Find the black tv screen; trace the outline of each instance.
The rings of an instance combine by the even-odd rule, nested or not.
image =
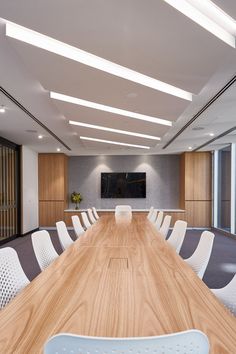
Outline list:
[[[101,173],[101,198],[146,198],[146,172],[139,172],[135,173],[131,172],[132,173]]]

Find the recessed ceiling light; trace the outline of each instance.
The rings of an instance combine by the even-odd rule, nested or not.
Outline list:
[[[213,133],[209,133],[209,136],[213,137],[215,134]]]
[[[70,120],[69,123],[69,124],[83,127],[94,129],[111,132],[121,134],[133,136],[154,140],[162,140],[160,139],[162,138],[149,135],[139,133],[131,132],[123,130],[115,129],[102,126],[94,125]]]
[[[80,136],[80,139],[85,140],[98,142],[102,143],[118,145],[131,147],[145,149],[150,149],[150,147],[141,145],[137,145],[133,144],[124,143],[113,141],[105,140],[101,139],[93,138],[88,137]]]
[[[168,126],[172,126],[172,122],[171,121],[159,118],[133,112],[109,106],[108,106],[93,102],[77,98],[54,92],[50,91],[50,97],[54,99],[86,107],[95,109],[100,110],[111,113],[124,116],[131,118],[142,120],[154,123]]]
[[[38,135],[38,139],[42,139],[44,137],[42,135]]]
[[[57,148],[57,152],[60,152],[62,150],[59,148]]]
[[[217,12],[216,9],[216,5],[212,1],[206,0],[202,1],[196,0],[163,0],[167,3],[205,29],[235,49],[235,38],[233,34],[228,31],[222,26],[222,22],[224,22],[226,15],[229,19],[229,16],[225,13],[219,7]],[[197,4],[206,2],[208,6],[200,6]]]
[[[9,21],[6,21],[6,36],[19,40],[37,47],[62,56],[86,65],[108,73],[128,80],[151,88],[186,100],[192,101],[192,94],[186,91],[161,81],[150,77],[133,70],[117,64],[110,61],[87,52],[37,32]]]
[[[0,113],[5,113],[6,109],[5,110],[5,106],[1,105],[0,108]]]
[[[189,145],[188,150],[192,150],[192,147],[190,146]]]

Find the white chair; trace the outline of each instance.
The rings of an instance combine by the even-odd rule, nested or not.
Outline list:
[[[131,206],[127,205],[117,205],[115,209],[115,216],[121,216],[132,217],[132,210]]]
[[[92,209],[95,219],[98,220],[99,219],[99,215],[98,215],[95,207],[92,207]]]
[[[149,208],[149,213],[148,213],[147,217],[150,221],[150,218],[154,210],[154,208],[152,205],[150,209]]]
[[[169,229],[171,221],[171,217],[172,218],[170,215],[166,215],[162,224],[159,230],[159,232],[164,239],[166,239]]]
[[[163,211],[159,211],[158,215],[154,224],[154,225],[159,232],[163,219],[164,215]]]
[[[233,278],[225,287],[218,289],[211,289],[211,290],[214,294],[230,311],[235,317],[236,315],[236,276],[235,274]]]
[[[75,233],[77,238],[78,238],[86,231],[83,228],[79,218],[78,215],[74,215],[70,218],[72,218],[72,223],[74,230]]]
[[[209,342],[207,336],[202,332],[198,330],[190,330],[182,332],[165,335],[149,337],[119,338],[90,337],[64,333],[58,334],[50,338],[44,346],[44,354],[62,354],[79,353],[83,354],[87,353],[94,354],[110,354],[114,353],[119,354],[131,354],[129,353],[138,354],[136,353],[165,354],[175,353],[182,354],[209,354]]]
[[[34,232],[31,236],[32,243],[34,252],[39,265],[40,269],[43,270],[48,266],[59,256],[55,250],[50,237],[49,233],[45,230],[41,230],[41,231]]]
[[[70,236],[67,230],[66,224],[62,221],[60,221],[56,223],[56,226],[60,243],[63,250],[65,250],[74,243]]]
[[[87,209],[88,216],[89,220],[92,224],[96,223],[97,220],[95,218],[93,214],[92,209],[88,208],[90,209]]]
[[[202,279],[206,270],[212,251],[214,238],[215,236],[212,232],[206,231],[204,231],[201,236],[200,240],[197,247],[192,256],[185,260],[201,279]]]
[[[13,248],[8,247],[0,249],[0,309],[5,307],[17,294],[27,286],[30,282],[26,276],[22,268],[16,251]]]
[[[82,212],[81,215],[83,223],[85,228],[88,229],[92,226],[90,223],[86,213],[84,212]]]
[[[158,213],[157,209],[154,209],[150,218],[149,219],[150,222],[155,223],[155,222],[157,218],[157,213]]]
[[[187,227],[187,222],[185,221],[179,220],[175,222],[174,227],[170,236],[168,240],[166,241],[177,251],[175,252],[179,253],[186,233]]]

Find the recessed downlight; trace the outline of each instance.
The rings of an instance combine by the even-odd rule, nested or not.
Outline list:
[[[159,137],[149,135],[138,133],[122,130],[110,128],[107,127],[90,124],[84,123],[82,122],[72,121],[70,119],[69,124],[77,126],[99,130],[110,132],[127,135],[132,136],[149,139],[154,140],[161,140],[161,138]]]
[[[62,150],[59,148],[56,149],[58,153],[59,152]]]
[[[83,140],[92,141],[102,143],[117,145],[125,146],[129,147],[145,149],[150,149],[150,147],[148,146],[139,145],[126,143],[123,143],[115,141],[106,140],[94,138],[88,137],[80,136],[80,139]]]
[[[0,108],[0,113],[5,113],[6,110],[4,105],[1,105]]]
[[[192,101],[192,95],[191,93],[161,81],[148,76],[105,59],[55,39],[9,21],[6,21],[6,36],[16,39],[37,47],[56,54],[70,59],[116,76],[151,88],[186,100]]]
[[[213,137],[215,134],[213,133],[209,133],[209,136]]]
[[[172,122],[171,121],[155,117],[137,113],[105,105],[89,101],[74,97],[54,92],[50,91],[50,97],[54,99],[86,107],[103,111],[119,115],[124,116],[131,118],[150,122],[162,125],[171,126],[172,126]]]
[[[38,135],[38,139],[43,139],[43,135]]]
[[[193,149],[190,145],[188,148],[188,150],[192,150]]]

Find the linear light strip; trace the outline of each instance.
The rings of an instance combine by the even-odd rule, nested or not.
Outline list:
[[[235,48],[235,37],[205,15],[195,7],[189,3],[185,0],[163,0],[167,3],[186,16],[205,29],[232,47]]]
[[[90,124],[69,120],[69,124],[84,127],[99,130],[110,132],[127,135],[132,136],[149,139],[154,140],[161,140],[161,138],[159,137],[149,135],[138,133],[132,132],[116,129]]]
[[[52,38],[9,21],[6,21],[6,34],[7,36],[24,42],[56,54],[70,59],[105,72],[122,78],[148,87],[186,100],[192,101],[192,94],[186,91],[161,81],[150,77],[133,70],[117,64],[70,45]]]
[[[75,104],[86,107],[104,111],[107,112],[124,116],[131,118],[147,121],[154,123],[168,126],[172,126],[172,122],[171,121],[155,117],[145,115],[113,107],[104,105],[97,103],[77,98],[58,93],[50,91],[50,97],[54,99],[70,103]]]
[[[206,0],[202,1],[196,0],[188,0],[188,2],[199,10],[216,23],[221,27],[231,34],[234,35],[236,34],[236,22],[230,15],[225,12],[211,0]]]
[[[87,137],[81,136],[80,135],[80,139],[85,140],[98,142],[103,143],[118,145],[125,146],[133,147],[135,148],[150,149],[150,147],[141,145],[132,144],[124,143],[113,141],[100,139]]]

